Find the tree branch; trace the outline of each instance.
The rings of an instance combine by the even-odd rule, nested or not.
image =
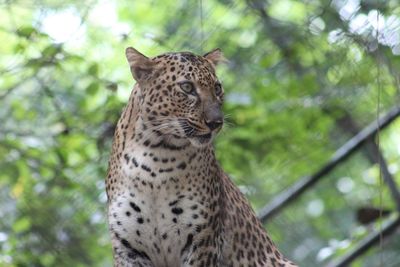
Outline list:
[[[377,132],[385,128],[398,117],[400,116],[400,107],[394,107],[387,113],[376,121],[372,122],[355,136],[349,140],[332,155],[331,159],[312,175],[301,178],[292,186],[277,196],[268,204],[261,209],[258,214],[261,221],[264,222],[276,215],[282,209],[302,195],[306,190],[310,188],[333,170],[361,147],[368,139],[373,137]]]

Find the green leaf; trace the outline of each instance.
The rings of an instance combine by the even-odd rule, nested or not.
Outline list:
[[[100,86],[98,82],[92,82],[92,84],[91,82],[87,88],[86,87],[86,91],[89,95],[93,95],[97,93],[99,89]]]
[[[47,46],[42,52],[42,54],[43,56],[48,58],[53,57],[58,53],[60,52],[60,50],[61,46],[53,44],[51,44]]]
[[[22,217],[13,224],[12,228],[16,233],[20,233],[25,231],[29,229],[31,224],[29,219],[26,217]]]
[[[98,76],[98,74],[99,68],[97,63],[93,63],[88,69],[88,73],[93,76]]]
[[[17,31],[18,32],[16,32],[18,36],[24,37],[28,39],[29,38],[33,35],[31,34],[37,33],[37,31],[34,27],[30,26],[22,26],[24,27],[20,27]]]

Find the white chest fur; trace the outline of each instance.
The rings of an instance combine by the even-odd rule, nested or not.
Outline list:
[[[206,205],[195,192],[195,173],[198,172],[195,162],[196,152],[189,150],[181,151],[159,150],[151,150],[147,147],[137,147],[133,149],[125,151],[122,156],[122,174],[126,188],[110,205],[109,212],[109,221],[114,230],[134,248],[144,252],[151,257],[152,262],[157,266],[180,266],[179,261],[186,244],[197,228],[202,226],[206,221],[203,211]]]

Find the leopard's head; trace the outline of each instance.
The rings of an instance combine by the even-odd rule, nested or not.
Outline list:
[[[223,88],[215,73],[215,67],[224,59],[220,49],[216,49],[202,56],[197,55],[187,52],[169,53],[150,58],[145,56],[130,46],[126,50],[126,54],[133,77],[138,82],[141,95],[140,110],[145,130],[148,131],[149,137],[154,136],[162,137],[168,141],[189,142],[193,145],[199,147],[208,145],[223,126],[223,114],[221,109],[223,101]]]

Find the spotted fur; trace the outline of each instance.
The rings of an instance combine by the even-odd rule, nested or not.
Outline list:
[[[203,56],[199,56],[186,52],[165,54],[149,59],[133,48],[127,48],[126,53],[133,76],[137,82],[128,103],[121,116],[116,129],[106,184],[108,199],[108,218],[114,254],[114,266],[170,267],[181,266],[263,266],[286,267],[295,265],[283,257],[266,233],[263,227],[245,198],[217,163],[211,141],[222,126],[222,113],[223,91],[215,72],[215,66],[223,59],[221,51],[217,49]]]

